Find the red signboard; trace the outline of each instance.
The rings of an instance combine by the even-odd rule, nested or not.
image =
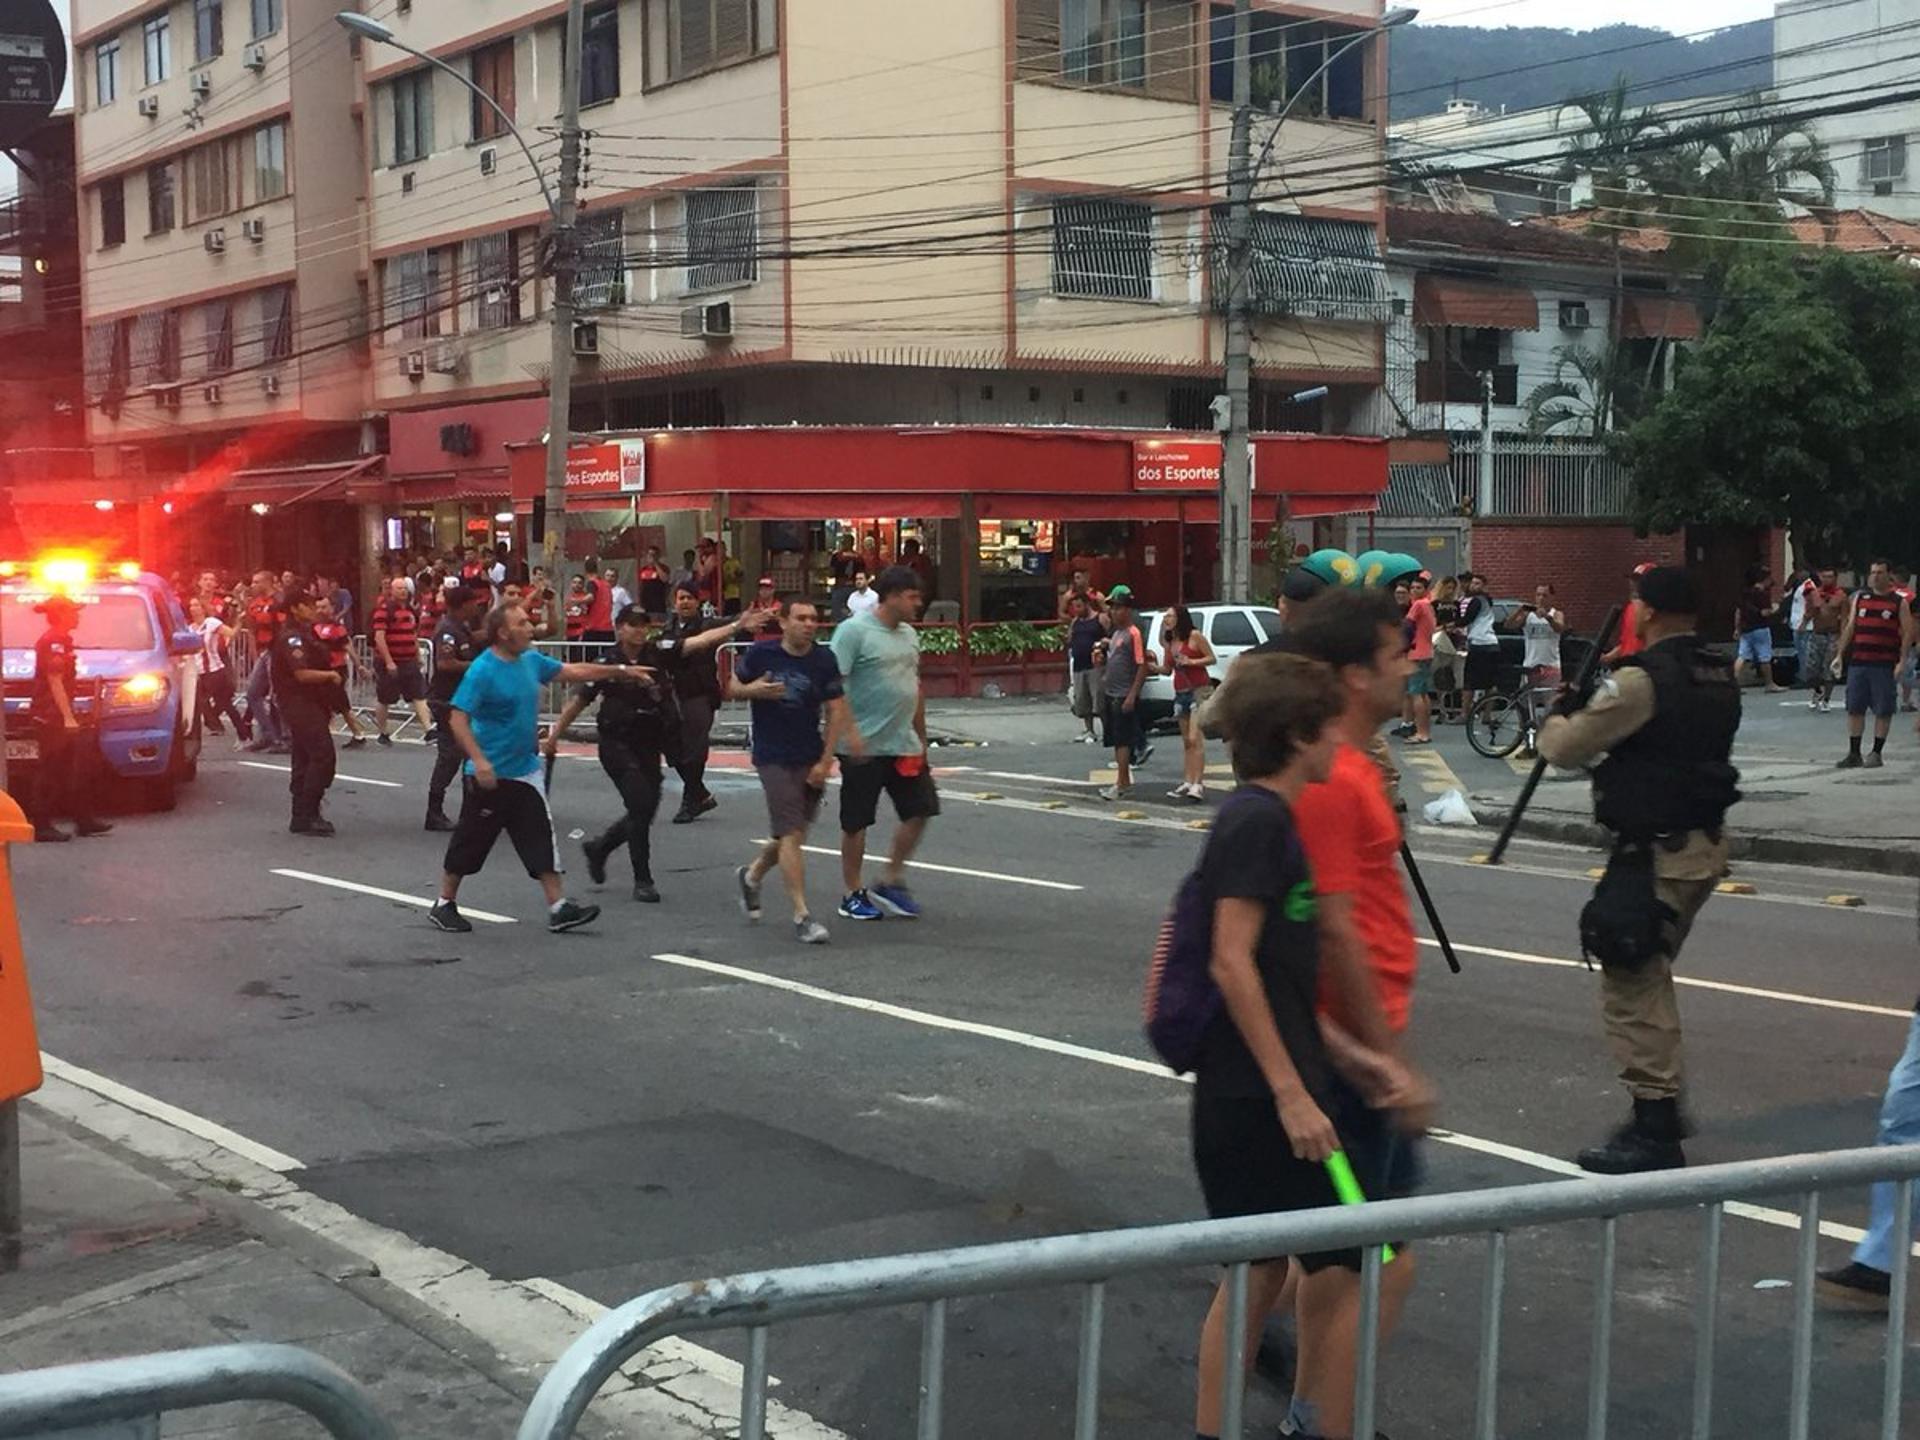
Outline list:
[[[1186,439],[1136,439],[1133,443],[1133,480],[1135,489],[1214,492],[1220,483],[1223,449],[1220,441]]]
[[[644,440],[631,439],[590,445],[574,445],[568,451],[567,488],[569,494],[615,493],[620,494],[640,494],[646,491],[646,446]]]

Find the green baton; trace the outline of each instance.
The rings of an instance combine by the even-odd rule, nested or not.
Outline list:
[[[1366,1198],[1349,1161],[1344,1151],[1336,1151],[1323,1162],[1341,1205],[1354,1206],[1365,1204]],[[1391,1245],[1381,1245],[1381,1259],[1383,1264],[1391,1263],[1396,1255]]]

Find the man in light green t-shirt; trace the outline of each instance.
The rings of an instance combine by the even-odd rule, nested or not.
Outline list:
[[[919,918],[920,908],[905,882],[905,870],[930,818],[940,813],[937,791],[928,765],[924,702],[919,675],[919,640],[911,622],[918,618],[922,603],[921,582],[912,569],[896,565],[882,572],[873,588],[879,602],[870,612],[853,615],[836,628],[830,645],[841,671],[852,722],[840,745],[842,857],[846,893],[838,909],[842,917],[860,921],[880,920],[888,914],[907,919]],[[890,797],[899,822],[883,881],[869,889],[862,883],[867,831],[876,820],[881,793]]]

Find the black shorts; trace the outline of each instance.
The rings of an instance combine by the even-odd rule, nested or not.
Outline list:
[[[376,665],[376,698],[381,705],[391,705],[403,701],[411,702],[425,699],[426,692],[425,678],[417,661],[398,662],[391,671]]]
[[[501,779],[492,791],[481,788],[470,775],[463,778],[463,804],[442,867],[455,876],[469,876],[481,870],[501,832],[506,832],[529,875],[536,879],[561,869],[551,814],[543,791],[527,781]]]
[[[1224,1219],[1321,1208],[1340,1203],[1324,1167],[1296,1159],[1271,1097],[1236,1098],[1196,1096],[1192,1108],[1192,1154],[1210,1218]],[[1311,1253],[1295,1257],[1308,1274],[1340,1266],[1358,1272],[1362,1258],[1357,1247],[1351,1251]]]
[[[871,756],[859,759],[842,756],[841,761],[841,825],[844,833],[858,833],[871,827],[877,819],[881,794],[889,796],[898,819],[903,822],[936,817],[941,811],[934,778],[923,757]],[[919,762],[918,774],[902,773],[903,758]]]
[[[1135,709],[1131,713],[1124,709],[1124,697],[1103,696],[1102,705],[1103,737],[1106,747],[1116,749],[1124,745],[1135,755],[1142,749],[1145,737],[1137,700]]]
[[[1464,673],[1464,688],[1477,691],[1492,689],[1497,683],[1502,651],[1498,646],[1469,646],[1467,652]]]
[[[1425,1182],[1425,1161],[1420,1138],[1402,1133],[1395,1125],[1392,1113],[1370,1107],[1359,1093],[1337,1075],[1331,1080],[1330,1115],[1339,1133],[1362,1192],[1368,1201],[1406,1198],[1416,1193]],[[1396,1250],[1406,1249],[1407,1241],[1396,1238],[1389,1241]]]

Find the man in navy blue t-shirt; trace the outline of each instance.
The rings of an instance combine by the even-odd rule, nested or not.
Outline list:
[[[766,795],[772,839],[753,863],[736,871],[742,908],[751,921],[761,918],[761,882],[778,865],[793,908],[796,938],[803,944],[823,944],[830,938],[826,927],[811,917],[805,896],[803,847],[807,831],[816,816],[832,766],[836,739],[848,729],[849,720],[841,673],[832,650],[814,643],[820,617],[812,600],[796,597],[785,604],[779,638],[762,641],[747,650],[737,663],[734,697],[751,700],[752,759]],[[827,718],[825,738],[820,727],[823,708]]]

